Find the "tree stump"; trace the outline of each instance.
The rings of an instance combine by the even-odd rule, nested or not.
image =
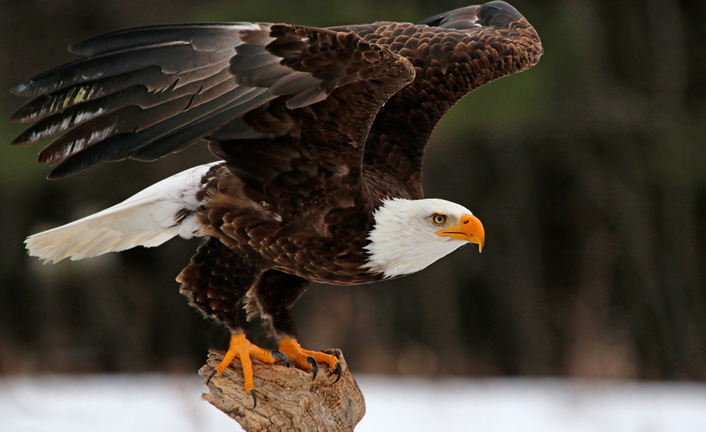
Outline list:
[[[266,365],[253,358],[253,370],[255,390],[257,394],[257,406],[253,410],[253,398],[244,391],[244,382],[241,364],[237,358],[220,376],[214,376],[208,385],[210,393],[204,393],[202,397],[220,410],[239,423],[246,432],[261,431],[352,431],[365,414],[365,400],[339,349],[323,351],[338,358],[343,368],[342,378],[335,384],[336,375],[330,375],[330,370],[324,365],[320,365],[316,379],[312,379],[313,374],[293,366],[288,368],[285,364]],[[199,371],[205,382],[210,374],[223,358],[224,352],[216,350],[210,350],[206,364]]]

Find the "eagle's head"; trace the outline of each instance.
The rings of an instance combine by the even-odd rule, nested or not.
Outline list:
[[[381,206],[374,213],[374,226],[368,235],[369,244],[365,247],[369,255],[367,266],[372,270],[383,273],[386,278],[404,275],[419,271],[465,244],[474,243],[479,245],[479,251],[482,250],[485,238],[483,226],[478,218],[461,205],[441,199],[430,199],[412,200],[396,198],[383,201]]]

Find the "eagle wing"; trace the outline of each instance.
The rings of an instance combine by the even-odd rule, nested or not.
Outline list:
[[[13,114],[13,120],[33,124],[12,143],[25,145],[62,132],[67,132],[47,146],[38,156],[41,163],[58,164],[48,177],[57,178],[72,174],[101,162],[125,159],[153,160],[179,150],[206,137],[217,143],[212,147],[218,156],[229,158],[228,152],[235,142],[287,136],[292,140],[311,142],[313,162],[338,169],[360,168],[365,138],[377,111],[389,97],[413,79],[414,70],[407,60],[376,44],[364,41],[354,33],[287,25],[242,24],[199,24],[146,27],[109,33],[73,45],[70,51],[87,56],[38,75],[14,88],[14,94],[35,97]]]
[[[388,22],[349,27],[366,41],[386,47],[410,60],[416,72],[414,81],[391,97],[378,114],[369,134],[364,155],[364,175],[371,189],[379,196],[397,196],[407,198],[422,198],[421,171],[425,147],[434,128],[443,115],[459,100],[473,90],[496,79],[526,70],[538,62],[543,52],[540,39],[536,31],[520,13],[510,5],[501,1],[494,1],[483,5],[463,7],[431,17],[418,24]]]

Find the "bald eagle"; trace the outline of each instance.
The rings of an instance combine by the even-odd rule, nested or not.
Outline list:
[[[440,118],[463,96],[489,81],[533,67],[543,52],[538,34],[516,9],[500,0],[441,13],[417,24],[390,22],[323,28],[263,23],[229,23],[150,26],[113,32],[73,44],[69,50],[84,57],[40,74],[15,87],[12,93],[33,98],[14,113],[12,120],[32,124],[12,144],[27,145],[56,134],[64,133],[40,152],[38,162],[55,165],[48,178],[59,179],[105,161],[128,159],[153,161],[204,139],[218,161],[178,173],[110,208],[64,226],[30,236],[26,242],[30,254],[48,261],[75,260],[139,246],[155,247],[176,236],[205,238],[177,279],[190,304],[227,327],[232,335],[226,356],[211,375],[220,374],[237,356],[243,365],[246,391],[255,399],[251,357],[268,364],[283,361],[315,372],[321,362],[340,378],[341,368],[335,356],[303,349],[296,340],[290,309],[312,281],[338,285],[360,284],[403,276],[421,270],[470,241],[482,248],[486,236],[481,221],[464,206],[440,199],[425,199],[420,181],[425,144]],[[251,317],[261,316],[278,344],[278,351],[265,350],[248,341],[237,311],[242,304]]]

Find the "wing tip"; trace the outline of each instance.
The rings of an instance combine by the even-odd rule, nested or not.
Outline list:
[[[483,4],[478,11],[478,17],[483,26],[509,27],[510,24],[516,21],[523,19],[524,17],[519,11],[509,4],[503,1],[494,1]]]
[[[71,44],[67,49],[70,53],[78,55],[87,56],[91,54],[91,50],[89,44],[91,40],[87,39]]]
[[[64,163],[72,160],[69,158],[60,163],[49,172],[46,177],[47,180],[58,180],[70,176],[79,172],[89,167],[91,165],[68,163]]]
[[[26,119],[28,116],[24,113],[22,109],[19,109],[10,115],[10,121],[17,123],[25,123],[29,122]]]
[[[30,79],[15,86],[10,89],[11,93],[18,96],[23,96],[27,97],[36,96],[36,89],[33,80]]]
[[[15,146],[27,146],[31,144],[26,137],[24,133],[22,134],[21,134],[15,138],[10,142],[10,145]]]

